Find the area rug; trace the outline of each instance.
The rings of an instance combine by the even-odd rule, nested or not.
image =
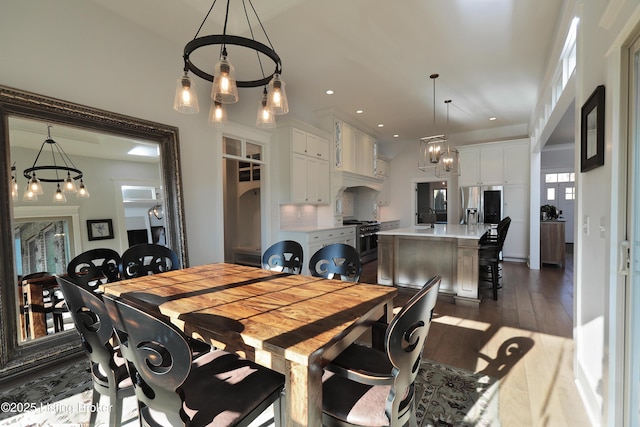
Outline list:
[[[1,390],[0,395],[0,426],[41,427],[74,426],[81,427],[88,426],[89,419],[92,411],[96,411],[96,426],[108,426],[110,410],[108,397],[103,397],[97,406],[91,406],[93,392],[91,375],[88,370],[89,366],[87,360],[83,360],[60,368],[39,378],[30,380],[10,390]],[[123,422],[131,421],[133,426],[138,424],[137,411],[137,404],[135,398],[125,398],[123,409]]]
[[[488,426],[495,427],[500,426],[498,390],[499,386],[498,381],[485,375],[477,374],[457,368],[427,360],[422,361],[416,382],[416,415],[419,427],[449,427]]]
[[[92,409],[97,411],[96,426],[107,426],[109,417],[109,399],[103,396],[98,407],[91,408],[92,385],[87,361],[80,361],[25,383],[10,390],[1,390],[0,395],[0,426],[18,426],[22,427],[43,426],[75,426],[82,427],[87,426]],[[489,377],[424,359],[421,365],[416,382],[416,414],[419,427],[435,427],[500,426],[498,402],[498,381]],[[123,425],[137,426],[137,405],[134,397],[124,398]],[[271,425],[262,418],[252,425],[266,426]],[[267,421],[271,414],[265,414]]]

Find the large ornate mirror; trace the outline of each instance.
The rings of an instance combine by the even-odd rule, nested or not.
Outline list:
[[[79,351],[79,337],[63,316],[37,312],[25,316],[27,309],[39,305],[29,301],[29,286],[23,287],[24,277],[37,277],[44,272],[53,275],[66,273],[66,264],[75,256],[89,249],[108,247],[120,253],[133,244],[144,241],[159,243],[170,247],[180,256],[182,266],[189,265],[186,250],[177,128],[91,108],[10,88],[0,86],[0,136],[4,162],[0,163],[6,185],[0,186],[0,230],[2,291],[0,295],[0,345],[0,378],[13,376],[24,371],[47,365]],[[78,192],[64,194],[67,202],[59,203],[54,201],[59,179],[64,179],[68,172],[77,187],[84,184],[90,197],[80,197]],[[43,194],[32,200],[26,193],[28,178],[35,171],[42,182]],[[51,151],[59,147],[66,157],[51,161]],[[18,186],[17,194],[13,194],[12,176],[16,178]],[[29,171],[34,165],[46,168]],[[49,302],[56,297],[52,292]]]

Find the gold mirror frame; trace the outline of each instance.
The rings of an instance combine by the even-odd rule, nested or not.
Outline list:
[[[0,295],[0,379],[4,379],[47,366],[63,358],[77,355],[81,350],[78,334],[74,330],[57,334],[45,340],[36,340],[30,343],[18,343],[17,291],[12,228],[13,206],[9,190],[10,162],[9,117],[19,117],[113,134],[124,137],[142,139],[158,143],[161,156],[161,178],[163,183],[164,213],[166,217],[166,235],[168,243],[178,255],[183,266],[188,266],[179,149],[178,128],[64,101],[0,85],[0,144],[4,161],[0,163],[1,176],[5,177],[5,185],[0,185],[0,252],[2,256],[0,263],[0,278],[2,284]]]

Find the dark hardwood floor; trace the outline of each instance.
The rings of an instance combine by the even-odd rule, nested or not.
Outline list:
[[[591,425],[574,382],[573,367],[573,269],[572,254],[568,252],[566,268],[544,266],[539,270],[532,270],[524,263],[502,262],[502,287],[498,293],[498,300],[494,302],[490,288],[481,289],[482,300],[478,308],[456,305],[443,300],[438,300],[423,357],[453,366],[476,372],[481,372],[500,380],[500,404],[501,422],[503,426],[586,426]],[[362,282],[376,283],[376,261],[364,265]],[[400,307],[416,291],[401,289],[393,304]]]

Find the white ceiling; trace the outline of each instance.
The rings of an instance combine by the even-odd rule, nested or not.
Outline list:
[[[391,145],[404,141],[413,141],[433,133],[433,82],[428,76],[433,73],[441,75],[436,81],[436,134],[446,129],[446,99],[451,99],[448,133],[453,136],[457,134],[473,134],[484,140],[527,136],[543,79],[564,0],[413,0],[393,1],[369,0],[252,0],[272,43],[283,62],[283,74],[291,109],[290,115],[304,120],[320,110],[333,109],[343,113],[376,134],[381,143]],[[92,0],[111,11],[167,40],[180,46],[192,39],[211,5],[210,0]],[[247,28],[240,0],[232,0],[228,33],[247,36]],[[222,33],[222,22],[226,1],[219,0],[199,36]],[[242,79],[242,71],[253,70],[246,77],[257,78],[258,63],[247,65],[237,50],[229,47],[229,58]],[[240,89],[241,102],[245,101],[243,91],[259,100],[260,89]],[[198,62],[211,73],[215,60],[210,60],[210,67]],[[266,63],[264,71],[272,72],[273,67]],[[331,96],[324,94],[328,88],[336,92]],[[363,114],[355,114],[356,109],[364,110]],[[202,85],[209,83],[195,77]]]

